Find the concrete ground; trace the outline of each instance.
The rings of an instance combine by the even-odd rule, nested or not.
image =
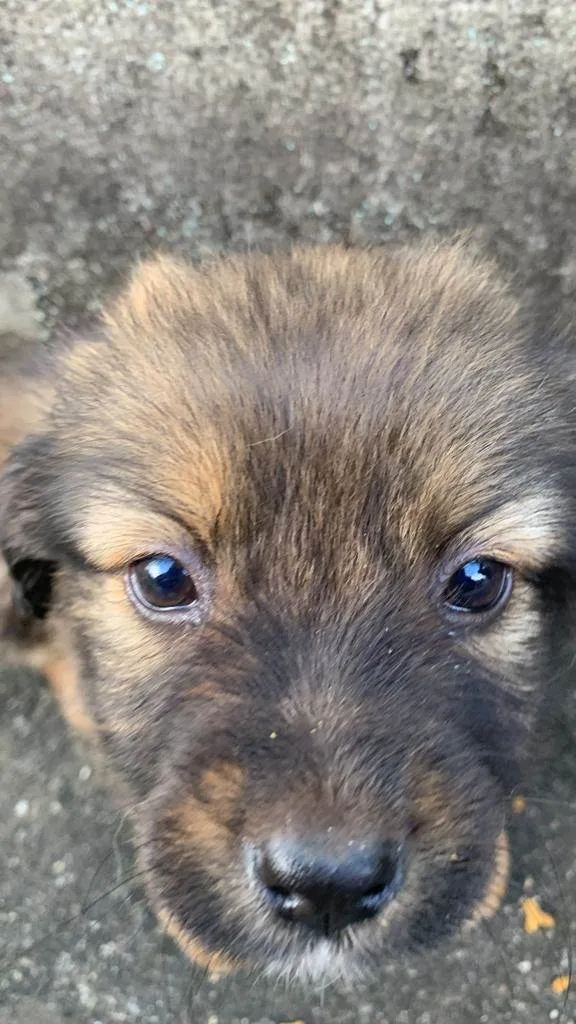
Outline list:
[[[0,0],[0,272],[0,317],[17,319],[14,305],[33,305],[45,340],[58,322],[77,327],[135,258],[159,246],[200,256],[214,251],[281,244],[290,240],[375,242],[467,225],[477,228],[524,288],[535,294],[543,318],[573,314],[576,285],[576,5],[566,0],[186,0]],[[108,1024],[114,1022],[221,1024],[457,1024],[574,1021],[576,1001],[553,994],[549,981],[567,968],[576,915],[576,764],[573,705],[543,735],[541,768],[529,785],[528,809],[514,824],[515,876],[505,910],[488,927],[418,962],[383,964],[379,983],[355,992],[287,992],[249,978],[213,983],[190,969],[157,930],[132,876],[126,829],[63,725],[39,679],[5,670],[0,684],[0,1024]],[[518,901],[527,878],[556,918],[556,929],[525,935]]]

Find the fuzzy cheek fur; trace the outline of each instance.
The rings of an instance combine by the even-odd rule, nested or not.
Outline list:
[[[387,251],[309,250],[231,258],[198,270],[162,259],[140,266],[93,336],[54,352],[44,405],[9,456],[1,485],[0,532],[5,560],[2,624],[10,650],[45,670],[70,722],[94,740],[130,797],[140,862],[157,916],[193,961],[219,971],[250,967],[275,975],[326,980],[364,976],[389,955],[424,946],[495,910],[504,893],[508,866],[505,811],[522,769],[539,703],[562,664],[574,591],[574,405],[564,351],[531,336],[530,324],[489,264],[460,242]],[[336,930],[329,915],[351,898],[333,889],[321,929],[309,927],[311,901],[328,899],[305,891],[306,856],[284,884],[271,883],[267,851],[314,850],[318,863],[354,872],[368,849],[393,850],[398,870],[356,902],[372,909]],[[175,574],[181,602],[155,605],[153,573]]]

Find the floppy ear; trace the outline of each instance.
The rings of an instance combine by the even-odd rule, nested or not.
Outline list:
[[[24,616],[39,619],[45,618],[49,610],[51,593],[51,582],[56,565],[50,546],[49,532],[47,528],[47,517],[42,515],[42,478],[47,476],[41,468],[47,455],[47,438],[39,435],[18,445],[10,457],[0,480],[0,549],[13,587],[13,602]]]
[[[0,388],[0,640],[16,640],[20,644],[38,639],[40,621],[45,618],[49,608],[55,563],[49,552],[47,532],[42,523],[39,468],[44,464],[47,437],[33,433],[39,430],[51,397],[51,387],[35,376],[8,373],[2,381]]]

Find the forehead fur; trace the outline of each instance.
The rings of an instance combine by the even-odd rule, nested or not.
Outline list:
[[[272,256],[254,255],[232,258],[198,269],[162,258],[139,267],[126,290],[104,315],[103,338],[67,353],[62,374],[70,379],[56,413],[61,438],[77,434],[82,420],[83,456],[95,470],[99,455],[105,460],[108,486],[116,464],[116,484],[132,486],[188,521],[207,541],[216,520],[235,534],[263,531],[262,508],[278,532],[284,522],[284,544],[293,545],[313,533],[338,546],[355,521],[366,538],[375,523],[381,531],[383,518],[407,552],[415,553],[419,536],[439,524],[446,533],[489,508],[498,493],[515,498],[519,475],[525,485],[538,487],[537,460],[543,419],[552,424],[556,416],[529,358],[516,303],[492,267],[461,243],[392,250],[297,249]],[[282,517],[288,506],[301,513]]]

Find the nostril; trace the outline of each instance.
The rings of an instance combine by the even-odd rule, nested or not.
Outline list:
[[[399,884],[402,874],[402,866],[403,852],[401,844],[386,843],[388,844],[382,844],[376,877],[372,886],[366,891],[365,895],[370,896],[375,896],[386,890]]]
[[[290,890],[282,886],[274,885],[269,885],[268,889],[271,894],[279,899],[287,898],[290,894]]]
[[[364,898],[377,897],[381,895],[383,891],[387,886],[383,884],[379,884],[374,886],[369,889],[363,894]]]
[[[359,899],[369,902],[375,902],[385,899],[388,890],[388,886],[382,885],[375,886],[361,895]]]
[[[259,852],[257,859],[257,875],[269,893],[280,899],[288,897],[291,893],[293,888],[293,881],[290,885],[287,879],[282,872],[282,866],[275,862],[273,854],[269,849],[266,848]]]
[[[285,887],[274,885],[268,885],[264,883],[264,890],[270,903],[279,911],[287,911],[291,905],[290,900],[293,907],[294,903],[295,894]]]
[[[402,859],[402,851],[399,845],[392,849],[380,858],[377,873],[372,884],[359,894],[360,901],[370,912],[375,913],[397,893],[401,886],[403,878]]]

